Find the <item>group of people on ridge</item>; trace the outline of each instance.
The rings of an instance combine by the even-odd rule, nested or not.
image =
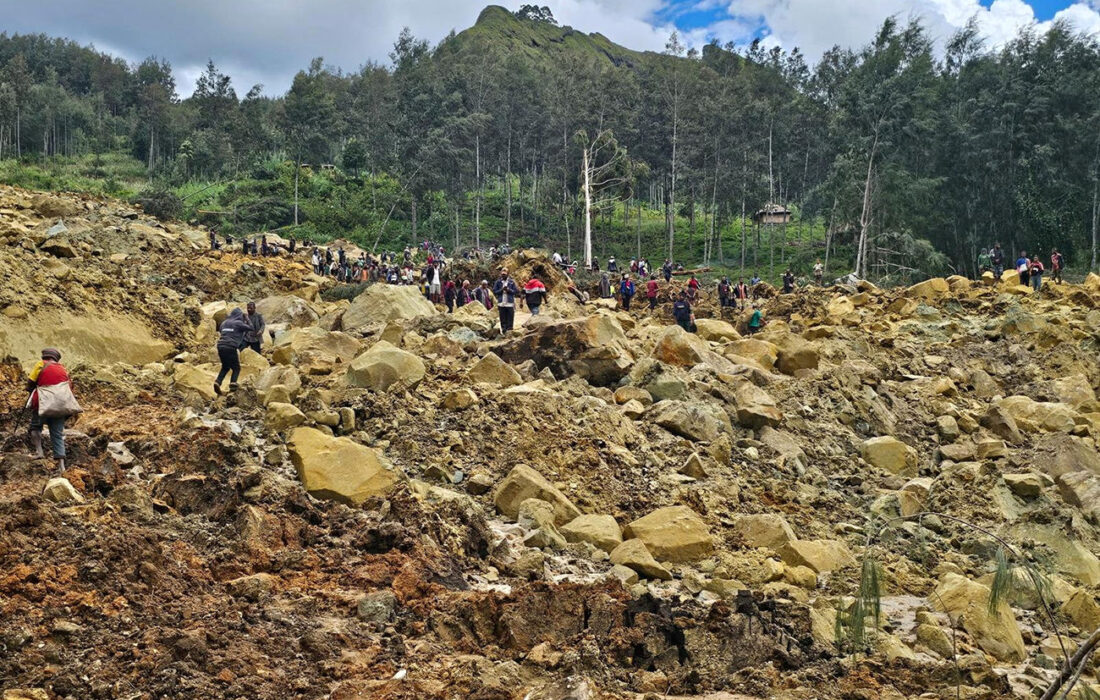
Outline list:
[[[1024,286],[1029,286],[1036,292],[1041,291],[1043,276],[1047,271],[1038,254],[1029,257],[1025,251],[1021,251],[1014,264],[1014,268],[1019,278],[1019,283]],[[994,279],[999,281],[1005,272],[1005,255],[999,243],[987,250],[983,248],[978,255],[978,273],[992,272]],[[1062,277],[1066,262],[1064,255],[1056,248],[1052,248],[1050,256],[1050,273],[1054,282],[1060,284],[1064,281]]]

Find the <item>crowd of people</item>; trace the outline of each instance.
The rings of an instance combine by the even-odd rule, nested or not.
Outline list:
[[[1030,256],[1023,249],[1015,261],[1014,268],[1019,278],[1019,284],[1030,287],[1037,293],[1041,291],[1044,274],[1048,271],[1037,253]],[[1005,272],[1006,256],[998,242],[992,248],[979,250],[977,262],[979,276],[990,271],[995,280],[1000,280]],[[1066,261],[1064,255],[1056,248],[1052,248],[1050,255],[1050,265],[1049,272],[1053,282],[1061,284]]]

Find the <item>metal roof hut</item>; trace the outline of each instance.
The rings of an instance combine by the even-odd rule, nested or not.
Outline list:
[[[778,204],[767,204],[760,210],[753,214],[753,222],[756,224],[785,224],[790,222],[792,213],[790,209]]]

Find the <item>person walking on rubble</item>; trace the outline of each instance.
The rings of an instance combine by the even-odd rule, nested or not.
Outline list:
[[[219,326],[219,338],[216,345],[221,367],[214,383],[214,390],[217,395],[223,394],[221,386],[226,376],[230,374],[230,390],[235,391],[238,387],[237,383],[241,369],[239,354],[239,350],[245,343],[245,336],[252,328],[240,308],[235,308]]]
[[[659,284],[656,279],[656,276],[651,274],[646,285],[646,294],[650,311],[654,310],[657,305]]]
[[[1055,247],[1051,252],[1051,265],[1052,281],[1058,284],[1062,284],[1062,273],[1065,263],[1064,256]]]
[[[537,277],[532,277],[524,286],[524,299],[529,309],[532,316],[539,315],[541,306],[544,302],[548,294],[546,287]]]
[[[734,287],[734,297],[738,303],[740,311],[744,311],[750,297],[750,288],[744,281],[742,277]]]
[[[454,280],[449,280],[444,284],[443,299],[449,313],[453,313],[457,297],[457,289]]]
[[[619,292],[623,310],[629,311],[631,301],[636,291],[635,286],[629,274],[624,274],[619,287]]]
[[[43,443],[43,425],[49,429],[52,454],[60,471],[64,471],[66,455],[64,436],[64,429],[67,418],[81,411],[72,392],[70,378],[65,368],[60,364],[61,354],[55,347],[41,350],[40,360],[30,372],[27,384],[30,393],[26,406],[31,409],[30,437],[35,451],[33,458],[44,458]]]
[[[672,310],[673,316],[677,324],[686,331],[690,332],[694,332],[695,328],[695,319],[687,292],[681,291],[677,300],[673,305]]]

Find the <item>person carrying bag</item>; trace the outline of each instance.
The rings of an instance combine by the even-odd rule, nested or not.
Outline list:
[[[65,470],[65,456],[64,430],[66,419],[83,411],[73,392],[69,375],[60,363],[61,355],[57,349],[47,348],[41,352],[41,360],[32,371],[27,385],[31,391],[27,404],[31,411],[30,434],[35,451],[34,458],[44,458],[42,429],[44,425],[49,429],[52,452],[60,470]]]

